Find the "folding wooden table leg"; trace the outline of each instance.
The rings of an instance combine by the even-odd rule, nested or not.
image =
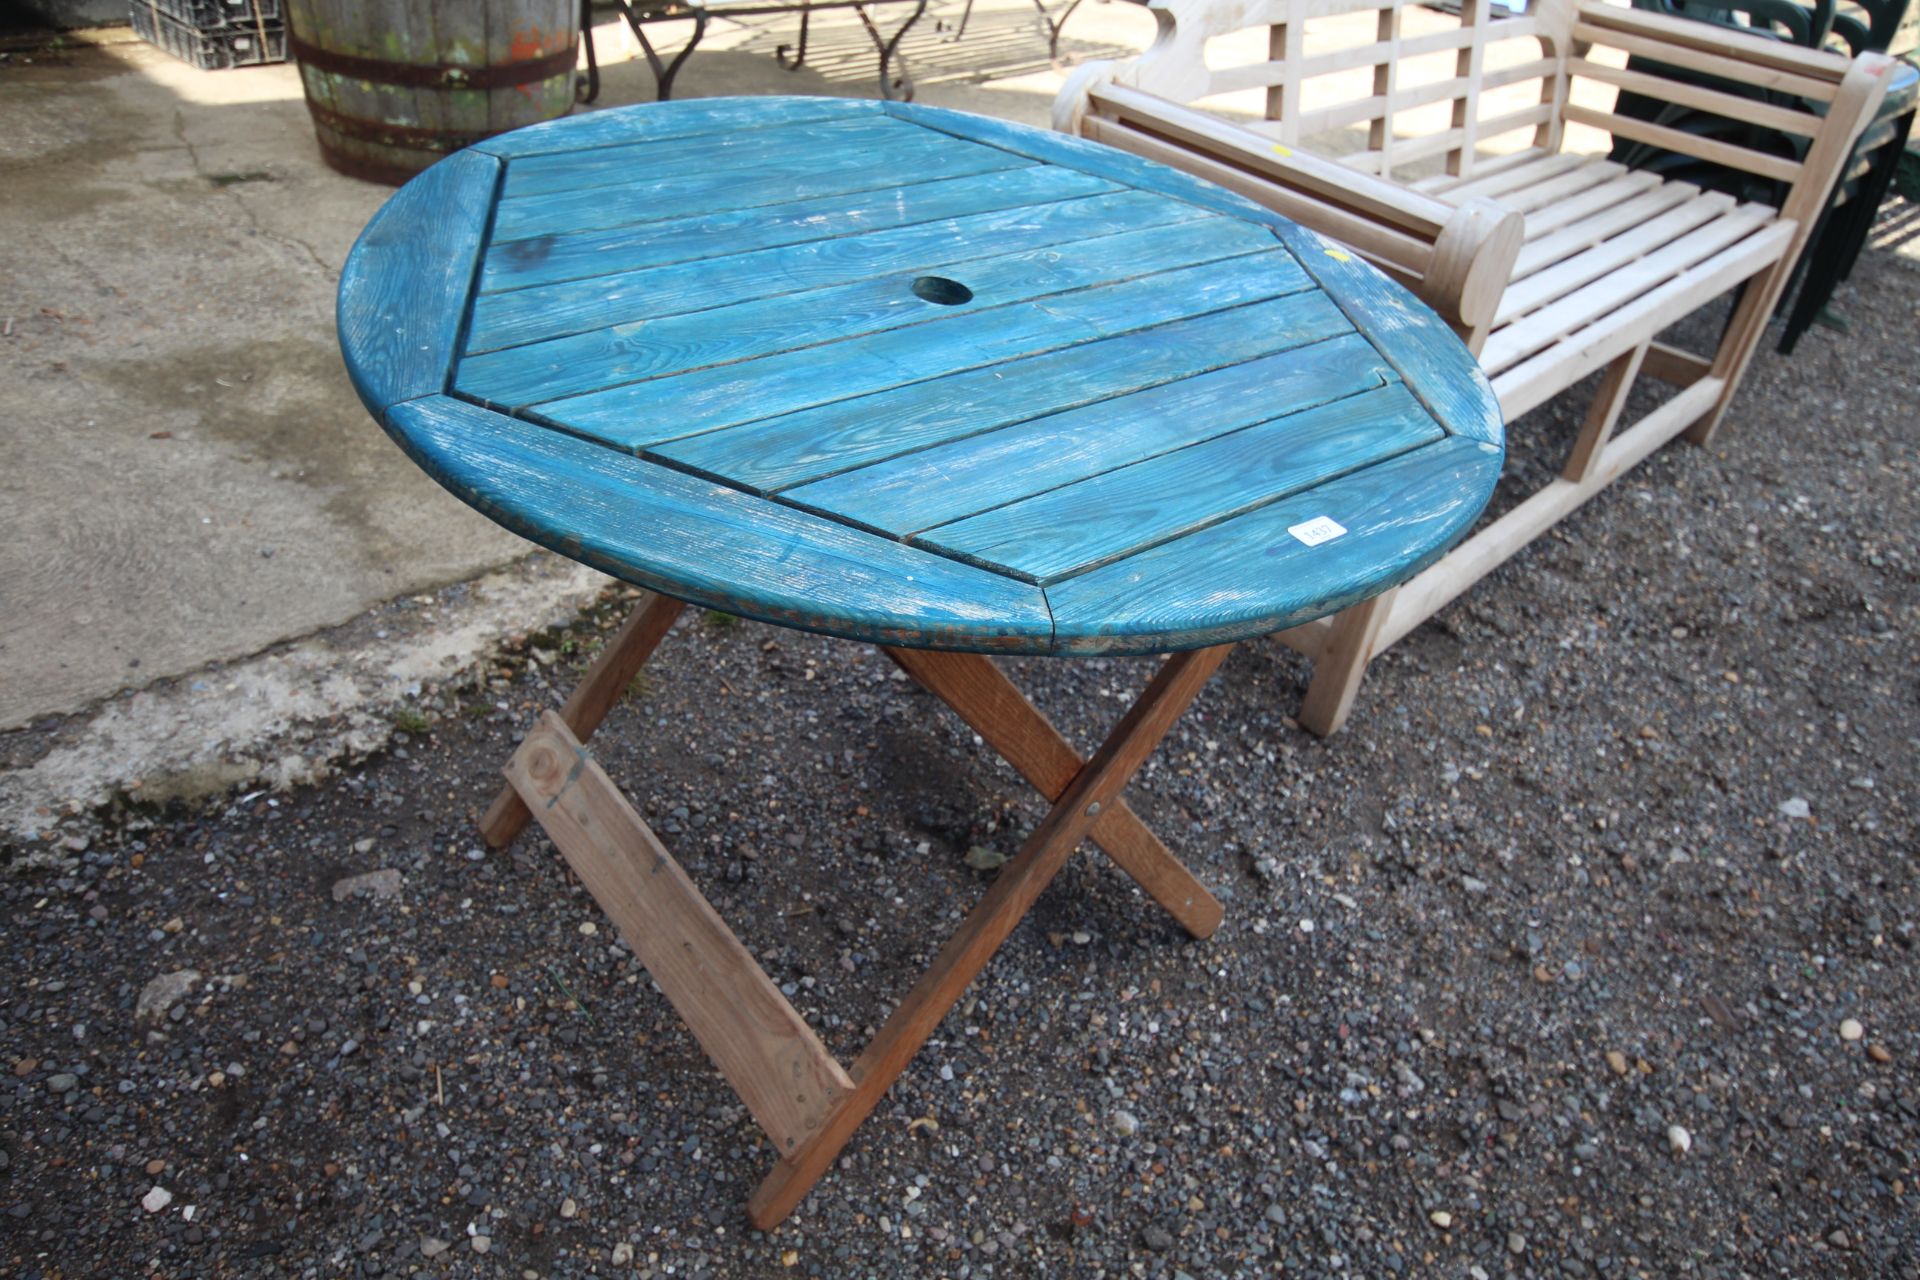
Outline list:
[[[662,640],[684,607],[681,602],[647,591],[617,633],[607,641],[559,713],[562,720],[581,741],[588,740]],[[480,822],[481,837],[491,848],[502,848],[511,843],[525,827],[530,817],[529,809],[511,784],[503,787]]]
[[[828,1168],[851,1136],[1017,924],[1196,695],[1232,647],[1227,645],[1172,656],[998,877],[852,1067],[853,1091],[842,1098],[812,1135],[781,1159],[748,1203],[753,1226],[768,1231],[785,1219]]]
[[[1050,802],[1058,800],[1085,763],[1041,711],[1030,702],[991,658],[976,654],[888,648],[884,652],[929,692],[940,698]],[[1120,799],[1102,812],[1090,835],[1108,856],[1195,938],[1209,938],[1222,921],[1223,909],[1218,901]]]
[[[795,1150],[854,1088],[851,1080],[702,895],[558,715],[549,710],[525,740],[506,768],[510,784],[532,807],[545,830],[737,1094],[782,1153]]]

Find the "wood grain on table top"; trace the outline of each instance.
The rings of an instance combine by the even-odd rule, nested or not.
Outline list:
[[[1035,653],[1163,652],[1260,634],[1328,613],[1403,580],[1439,555],[1479,514],[1503,461],[1499,412],[1471,357],[1435,315],[1361,261],[1241,198],[1165,168],[1073,138],[928,107],[836,99],[702,99],[603,112],[519,130],[448,159],[405,187],[369,225],[342,275],[341,344],[360,395],[415,461],[480,510],[531,539],[663,594],[769,621],[895,645]]]

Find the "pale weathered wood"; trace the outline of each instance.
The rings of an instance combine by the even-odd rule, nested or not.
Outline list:
[[[1371,660],[1380,647],[1379,639],[1383,626],[1394,610],[1397,589],[1387,591],[1335,614],[1321,650],[1314,660],[1313,674],[1297,720],[1306,730],[1324,738],[1342,728],[1352,709],[1359,685]]]
[[[1444,304],[1443,316],[1453,321],[1469,349],[1478,354],[1496,320],[1496,312],[1525,236],[1523,216],[1484,199],[1467,200],[1436,239],[1432,258],[1416,292]]]
[[[1574,58],[1569,63],[1569,74],[1596,80],[1632,92],[1656,96],[1674,105],[1694,108],[1724,117],[1811,138],[1819,132],[1824,117],[1813,113],[1784,107],[1762,100],[1712,89],[1667,77],[1615,67],[1583,58]]]
[[[1482,158],[1476,165],[1472,175],[1440,173],[1404,183],[1407,188],[1430,195],[1446,197],[1470,180],[1493,176],[1555,154],[1540,148],[1523,148],[1504,154]]]
[[[1751,239],[1766,243],[1768,230],[1786,230],[1764,206],[1739,206],[1572,291],[1494,334],[1482,354],[1484,366],[1495,377],[1532,354],[1560,345],[1560,340],[1623,311],[1633,301],[1670,281],[1685,279],[1698,265]],[[1688,293],[1695,306],[1712,294]],[[1770,254],[1759,265],[1776,260]]]
[[[1590,1],[1577,6],[1578,21],[1582,26],[1609,33],[1627,33],[1658,41],[1664,48],[1704,51],[1748,67],[1781,69],[1830,81],[1839,80],[1836,59],[1822,52],[1721,24],[1693,22],[1667,15]]]
[[[1496,323],[1503,325],[1532,312],[1639,259],[1724,214],[1735,205],[1731,197],[1714,192],[1682,204],[1522,280],[1512,281],[1499,301]],[[1609,289],[1608,297],[1619,299],[1625,296],[1617,289]]]
[[[1400,587],[1398,605],[1375,639],[1375,652],[1382,652],[1548,529],[1566,517],[1663,444],[1671,440],[1704,411],[1722,387],[1718,379],[1708,377],[1635,422],[1628,430],[1614,434],[1583,482],[1556,479],[1459,545],[1455,552]]]
[[[782,1222],[831,1165],[840,1150],[1065,863],[1067,858],[1222,662],[1231,645],[1183,652],[1170,658],[1118,724],[938,954],[930,968],[897,1007],[849,1071],[856,1085],[805,1143],[783,1157],[749,1200],[749,1220],[762,1231]]]
[[[1594,110],[1571,102],[1564,110],[1566,120],[1603,130],[1615,136],[1653,144],[1669,150],[1788,184],[1795,182],[1800,173],[1800,164],[1780,157],[1675,128],[1638,120],[1617,113]]]
[[[907,673],[956,712],[993,749],[1050,802],[1057,800],[1083,768],[1085,763],[1042,712],[1031,704],[992,660],[982,655],[890,648],[884,651]],[[1120,799],[1110,804],[1092,828],[1091,839],[1195,938],[1210,938],[1224,916],[1221,905]]]
[[[1512,418],[1538,405],[1698,307],[1704,299],[1716,297],[1775,263],[1792,233],[1792,226],[1776,222],[1581,328],[1570,337],[1493,376],[1493,385],[1504,411]]]
[[[1713,361],[1669,344],[1656,341],[1650,344],[1642,366],[1645,373],[1670,385],[1685,388],[1711,373]]]
[[[1582,428],[1562,469],[1562,477],[1577,484],[1588,479],[1598,465],[1604,448],[1619,418],[1651,343],[1643,342],[1609,364],[1594,398],[1590,403]]]
[[[851,1094],[855,1083],[837,1063],[555,712],[549,711],[507,764],[507,776],[593,897],[779,1151],[795,1152]]]
[[[1818,102],[1830,102],[1837,91],[1836,79],[1759,66],[1712,50],[1703,50],[1676,44],[1667,39],[1632,35],[1585,23],[1576,23],[1570,32],[1574,41],[1583,44],[1601,44],[1641,58],[1655,59],[1678,68]]]
[[[1325,649],[1333,629],[1333,618],[1325,617],[1275,633],[1275,638],[1309,659],[1316,659]]]
[[[1529,240],[1516,259],[1512,280],[1520,282],[1540,270],[1616,235],[1693,198],[1698,189],[1681,182],[1663,182],[1654,174],[1633,173],[1595,187],[1528,217]]]
[[[618,702],[684,608],[682,602],[645,591],[619,630],[606,641],[560,711],[562,722],[583,742],[591,738],[610,709]],[[516,789],[509,783],[501,789],[478,825],[483,839],[491,848],[505,848],[525,827],[531,815]]]
[[[1280,183],[1218,158],[1131,128],[1121,122],[1090,116],[1084,124],[1084,137],[1163,163],[1176,163],[1199,176],[1256,201],[1285,216],[1316,227],[1366,256],[1375,266],[1409,287],[1417,284],[1432,256],[1431,242],[1370,217],[1320,200],[1316,195]]]
[[[1849,63],[1827,113],[1826,125],[1808,149],[1802,162],[1803,173],[1781,206],[1781,218],[1794,232],[1770,270],[1745,290],[1713,360],[1712,376],[1723,383],[1718,400],[1687,430],[1687,440],[1703,447],[1709,444],[1721,424],[1767,322],[1813,232],[1818,216],[1861,134],[1876,113],[1889,85],[1892,62],[1879,54],[1862,54]]]
[[[1118,120],[1136,119],[1150,122],[1156,133],[1194,148],[1217,153],[1264,175],[1285,179],[1288,184],[1416,234],[1435,235],[1444,227],[1452,212],[1449,204],[1416,194],[1390,181],[1360,182],[1324,158],[1311,153],[1274,146],[1248,131],[1201,111],[1120,85],[1105,85],[1091,91],[1096,108]]]

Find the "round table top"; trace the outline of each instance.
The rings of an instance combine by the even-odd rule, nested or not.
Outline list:
[[[414,460],[458,496],[521,535],[626,580],[689,602],[770,622],[891,645],[1027,653],[1160,653],[1264,634],[1335,611],[1410,577],[1461,537],[1485,504],[1503,463],[1503,432],[1495,399],[1467,350],[1433,313],[1357,258],[1251,202],[1158,164],[1059,134],[925,106],[826,97],[685,100],[587,114],[498,136],[435,165],[398,192],[367,227],[345,266],[337,311],[343,352],[361,398]]]

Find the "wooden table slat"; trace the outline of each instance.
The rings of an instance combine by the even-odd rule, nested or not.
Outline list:
[[[582,440],[443,396],[399,404],[388,415],[391,430],[415,460],[444,486],[499,523],[570,558],[693,603],[781,625],[895,643],[985,650],[1047,648],[1052,626],[1042,593],[1035,587],[631,457]],[[564,530],[528,514],[552,510],[568,513]]]
[[[891,102],[880,104],[887,113],[956,138],[993,146],[1040,163],[1057,164],[1093,174],[1139,190],[1150,191],[1279,229],[1294,226],[1280,215],[1226,189],[1158,163],[1078,137],[923,104]]]
[[[874,149],[885,150],[891,142],[924,142],[924,132],[910,124],[880,116],[864,115],[835,119],[785,123],[726,133],[543,155],[511,162],[500,190],[502,203],[644,182],[659,182],[712,173],[716,169],[766,165],[771,162],[791,163],[795,156]]]
[[[1445,433],[1398,382],[1117,468],[916,536],[912,542],[1047,585],[1128,556],[1443,438]]]
[[[767,99],[753,98],[680,99],[648,105],[643,111],[598,111],[534,125],[486,139],[475,148],[505,160],[702,135],[729,135],[762,127],[769,122]],[[834,97],[783,98],[777,119],[783,123],[870,117],[877,108],[872,102]]]
[[[970,473],[995,469],[999,430],[1270,356],[1351,328],[1344,315],[1318,292],[1302,292],[911,384],[654,446],[648,452],[761,492],[789,491],[793,498],[879,525],[878,505],[920,500],[934,506],[954,500],[947,485],[964,486]],[[1365,362],[1362,380],[1388,368],[1363,339],[1340,351]],[[940,454],[931,472],[913,469],[922,450]],[[1007,458],[1008,465],[1041,466],[1041,458]],[[1284,380],[1270,391],[1276,398],[1298,385]],[[941,522],[936,514],[904,532]],[[1021,393],[1009,397],[1006,382],[1017,382]],[[1332,370],[1337,385],[1346,386],[1340,370]],[[1299,389],[1317,395],[1317,381]],[[870,508],[862,496],[869,491],[877,501]],[[898,471],[884,467],[898,458]]]
[[[342,352],[350,376],[364,404],[376,415],[394,402],[444,391],[457,347],[466,295],[470,288],[500,170],[497,159],[475,152],[464,152],[429,168],[387,203],[363,231],[342,271],[336,320]]]
[[[1057,653],[1137,653],[1200,647],[1222,636],[1264,634],[1319,617],[1374,594],[1374,583],[1418,571],[1440,555],[1483,504],[1501,463],[1501,450],[1474,440],[1451,437],[1046,589],[1057,627]],[[1345,534],[1312,547],[1288,531],[1322,516],[1340,523]]]
[[[540,405],[541,416],[623,448],[633,448],[1005,361],[1297,292],[1304,275],[1289,255],[1265,252],[1144,277],[1121,284],[942,319],[826,348],[811,348],[635,384]]]
[[[957,278],[977,292],[966,307],[945,307],[914,293],[915,272],[901,271],[848,284],[691,311],[463,358],[453,385],[460,391],[494,404],[525,404],[553,395],[584,394],[612,386],[793,353],[906,328],[950,329],[964,315],[991,330],[997,313],[1030,301],[1062,299],[1204,262],[1227,260],[1265,251],[1257,231],[1223,218],[1204,230],[1178,225],[1090,237],[985,259],[929,263],[926,273],[937,278]]]
[[[1306,229],[1288,223],[1277,232],[1319,284],[1340,305],[1390,362],[1433,414],[1452,433],[1499,445],[1504,441],[1504,426],[1496,397],[1474,357],[1439,316],[1402,287],[1359,259]]]
[[[1125,190],[1105,179],[1053,166],[1029,166],[922,183],[894,190],[810,198],[752,209],[663,220],[632,226],[511,241],[491,246],[485,256],[480,283],[481,295],[563,281],[611,277],[626,272],[739,255],[774,247]]]
[[[908,138],[886,147],[854,147],[808,156],[802,165],[792,156],[771,156],[758,163],[723,167],[656,182],[639,173],[623,184],[499,202],[492,239],[497,242],[549,234],[637,224],[662,219],[759,207],[819,196],[857,194],[919,182],[1032,166],[1033,160],[993,147],[948,143],[932,133]]]
[[[1264,246],[1255,228],[1136,192],[1115,192],[832,238],[475,298],[466,353],[471,355],[696,311],[746,304],[784,305],[790,310],[834,314],[837,296],[791,296],[837,285],[896,286],[895,290],[931,318],[938,309],[906,291],[913,277],[928,274],[952,275],[975,288],[975,310],[995,305],[987,284],[966,274],[976,262],[993,271],[996,261],[1039,249],[1061,246],[1093,259],[1105,255],[1108,274],[1129,261],[1130,242],[1099,249],[1093,243],[1127,227],[1135,231],[1208,218],[1247,252]],[[1202,260],[1205,240],[1195,240],[1193,255],[1166,257],[1171,266]]]
[[[1300,413],[1382,386],[1398,377],[1350,330],[1347,336],[1262,358],[998,430],[986,437],[972,437],[787,491],[789,501],[898,536],[915,535],[1075,486],[1255,425],[1284,407]]]

